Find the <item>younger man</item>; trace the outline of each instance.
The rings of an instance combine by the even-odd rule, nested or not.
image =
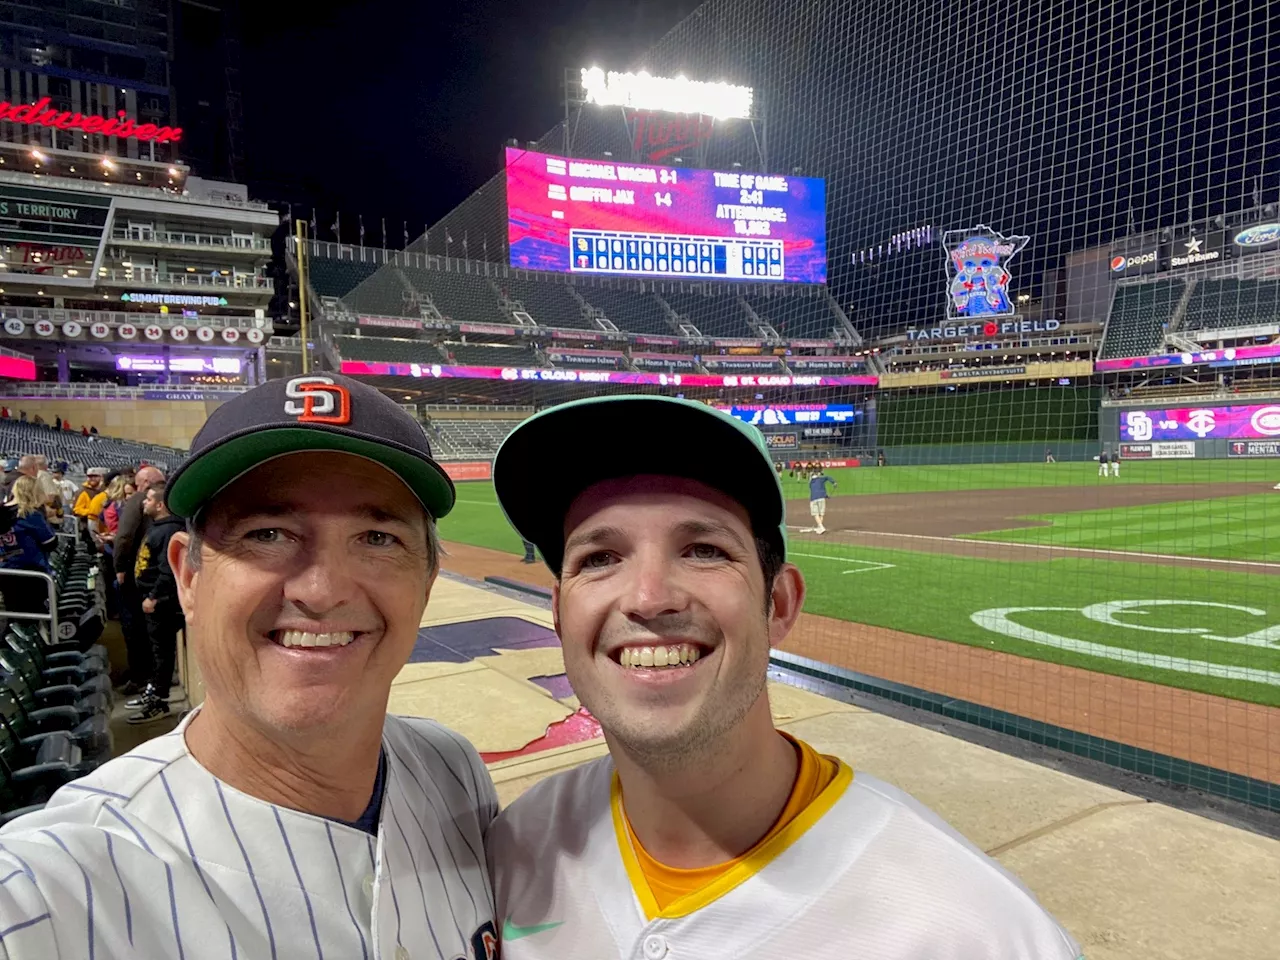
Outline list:
[[[766,687],[770,647],[782,643],[800,614],[806,590],[800,570],[787,563],[783,493],[759,431],[702,404],[659,397],[602,397],[560,405],[526,420],[503,442],[494,464],[498,503],[521,536],[533,542],[557,579],[551,598],[567,674],[576,694],[602,727],[611,754],[537,783],[500,815],[486,837],[502,931],[503,960],[682,960],[688,958],[874,960],[1074,960],[1080,950],[1017,880],[912,797],[774,729]],[[570,461],[582,436],[607,437],[571,476],[544,467]]]

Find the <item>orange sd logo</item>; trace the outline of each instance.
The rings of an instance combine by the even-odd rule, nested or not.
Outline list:
[[[349,424],[351,417],[351,399],[348,389],[335,383],[331,378],[320,376],[295,377],[286,384],[287,401],[284,407],[285,413],[297,418],[299,422],[334,424]]]

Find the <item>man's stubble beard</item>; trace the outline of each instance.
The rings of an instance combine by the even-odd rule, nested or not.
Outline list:
[[[766,693],[769,645],[766,624],[764,638],[751,641],[747,659],[738,664],[735,676],[717,675],[691,719],[682,723],[679,729],[666,731],[655,727],[661,720],[628,721],[612,696],[603,689],[580,700],[600,723],[611,748],[621,749],[645,770],[656,773],[669,773],[689,769],[712,762],[721,751],[727,738]],[[723,650],[725,638],[718,634],[713,640],[708,636],[708,645]],[[708,632],[685,630],[685,635]],[[758,645],[763,651],[763,657],[757,653]]]

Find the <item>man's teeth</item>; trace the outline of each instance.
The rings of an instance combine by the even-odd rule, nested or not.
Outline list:
[[[283,647],[313,647],[344,646],[350,643],[355,637],[354,632],[316,633],[291,630],[287,630],[280,633],[278,641]]]
[[[664,646],[626,647],[619,652],[619,663],[625,667],[661,667],[689,665],[697,661],[701,654],[696,646],[688,644]]]

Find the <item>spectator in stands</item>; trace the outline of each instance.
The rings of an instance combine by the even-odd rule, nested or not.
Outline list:
[[[90,436],[98,436],[98,430],[95,425],[90,425]]]
[[[56,430],[61,430],[62,428],[63,422],[59,415],[55,417],[54,428]]]
[[[28,418],[27,414],[25,410],[20,410],[20,422],[28,422]]]
[[[103,480],[105,472],[102,468],[91,468],[87,473],[86,480],[75,501],[73,511],[76,516],[87,521],[94,521],[95,527],[107,505],[108,499],[107,492],[103,487]]]
[[[33,417],[31,422],[35,425],[46,425],[46,422],[41,415],[37,413]]]
[[[10,409],[6,406],[0,406],[0,418],[6,419],[10,419],[11,417]]]
[[[168,559],[169,543],[174,533],[183,529],[184,521],[169,512],[165,503],[166,484],[158,481],[144,494],[143,513],[151,522],[150,528],[137,553],[134,574],[151,648],[152,666],[151,677],[136,701],[128,701],[127,705],[139,706],[139,712],[128,717],[130,724],[144,724],[167,717],[170,712],[169,703],[183,695],[170,696],[170,683],[175,665],[177,632],[183,627],[183,614],[179,603],[175,578]]]
[[[58,498],[64,506],[74,504],[77,496],[77,488],[73,482],[65,478],[67,466],[63,461],[53,465],[51,472],[53,478],[58,488]]]
[[[113,564],[120,591],[120,612],[121,626],[125,637],[128,663],[127,679],[122,690],[127,694],[139,693],[151,678],[152,660],[144,616],[134,580],[134,572],[138,549],[148,533],[149,521],[142,509],[145,493],[153,484],[164,482],[164,474],[155,467],[145,466],[137,470],[136,479],[137,492],[128,498],[118,510],[119,519],[113,543]]]
[[[86,438],[90,436],[87,426],[83,425],[82,424],[81,431],[82,436]]]
[[[5,569],[52,573],[46,556],[56,544],[56,535],[46,521],[36,479],[30,476],[21,476],[15,482],[7,504],[16,512],[16,518],[11,529],[0,536],[0,566]],[[3,595],[6,609],[17,612],[43,612],[47,610],[48,585],[46,581],[33,577],[2,576],[0,580],[0,591]]]

